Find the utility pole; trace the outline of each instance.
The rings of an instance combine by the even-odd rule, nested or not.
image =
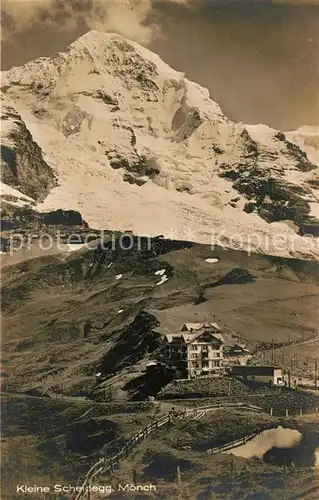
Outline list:
[[[173,272],[173,278],[175,286],[177,291],[179,290],[178,287],[175,275],[175,269]]]
[[[294,353],[291,358],[291,367],[296,367],[296,353]]]
[[[112,384],[110,384],[109,389],[109,401],[112,401],[113,399],[113,388]]]
[[[272,349],[272,364],[274,364],[275,360],[275,355],[274,342],[274,338],[272,338],[272,343],[271,341]]]

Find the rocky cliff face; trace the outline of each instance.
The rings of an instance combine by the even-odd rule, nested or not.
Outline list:
[[[297,144],[281,133],[262,125],[254,126],[233,123],[224,116],[218,104],[211,100],[207,91],[161,61],[159,57],[135,43],[116,35],[92,31],[71,44],[66,52],[33,61],[20,68],[13,68],[3,75],[3,98],[11,113],[18,113],[28,135],[28,144],[43,154],[41,169],[36,160],[32,170],[22,168],[28,181],[18,185],[22,192],[41,200],[53,184],[53,171],[57,173],[59,183],[38,206],[38,210],[65,209],[79,210],[91,227],[133,231],[140,234],[156,235],[160,233],[170,237],[209,242],[222,232],[218,241],[234,247],[233,234],[246,242],[248,236],[252,249],[288,255],[315,256],[317,249],[306,244],[304,239],[296,235],[296,228],[312,218],[312,205],[319,202],[316,180],[318,167]],[[279,234],[294,239],[294,247],[277,249],[271,242]],[[11,170],[7,168],[5,180],[9,185],[16,185]],[[21,158],[29,158],[23,149]]]
[[[42,201],[56,183],[53,169],[44,160],[41,149],[38,144],[34,141],[30,132],[21,117],[14,108],[3,106],[1,118],[1,178],[3,182],[17,189],[36,200]]]

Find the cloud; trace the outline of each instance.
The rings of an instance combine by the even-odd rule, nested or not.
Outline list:
[[[141,43],[147,44],[159,31],[158,25],[146,22],[153,10],[152,0],[73,0],[69,1],[61,0],[2,0],[2,41],[13,41],[15,36],[40,23],[48,26],[54,24],[59,31],[67,31],[73,29],[80,23],[84,24],[90,29],[95,29],[103,31],[114,31]],[[194,0],[167,0],[173,3],[186,5]]]
[[[119,0],[105,4],[102,8],[103,17],[95,15],[94,10],[84,19],[89,28],[104,31],[113,31],[119,33],[124,36],[145,44],[149,42],[156,30],[156,26],[152,25],[146,25],[145,23],[152,10],[152,4],[151,0]],[[100,3],[97,7],[100,8]]]
[[[152,15],[158,4],[164,3],[173,3],[185,8],[201,8],[205,2],[210,3],[231,4],[234,0],[30,0],[2,0],[1,39],[3,43],[14,43],[17,37],[33,28],[42,27],[53,27],[56,32],[65,34],[73,32],[80,25],[84,29],[94,29],[102,31],[116,32],[143,44],[147,45],[162,32],[159,27],[152,19],[157,17]],[[253,4],[267,2],[276,4],[319,5],[319,0],[236,0],[240,3]]]

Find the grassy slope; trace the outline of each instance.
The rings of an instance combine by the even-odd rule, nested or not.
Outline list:
[[[63,400],[51,400],[26,396],[2,395],[4,424],[2,435],[3,481],[2,498],[15,499],[14,490],[16,484],[54,484],[60,482],[75,484],[79,477],[83,477],[91,465],[100,458],[100,453],[112,454],[140,428],[146,424],[157,414],[157,410],[146,403],[132,404],[130,413],[128,406],[119,408],[114,405],[99,405],[93,404],[88,401],[74,402]]]
[[[121,465],[112,478],[107,477],[98,479],[98,484],[113,484],[115,488],[120,483],[131,482],[134,469],[138,482],[156,484],[159,496],[145,494],[141,496],[129,495],[133,499],[158,498],[168,500],[181,493],[183,499],[191,500],[195,498],[244,499],[249,491],[269,496],[255,498],[267,498],[273,500],[281,498],[295,498],[294,494],[316,487],[314,473],[306,468],[298,470],[298,474],[291,471],[287,475],[278,467],[265,465],[259,460],[253,459],[247,460],[227,455],[206,455],[205,450],[213,446],[225,443],[254,431],[258,427],[266,426],[279,420],[265,415],[246,414],[229,411],[211,413],[199,421],[185,420],[171,424],[160,430],[138,446],[132,458]],[[89,402],[73,403],[66,401],[53,401],[12,395],[5,397],[7,419],[11,419],[10,424],[4,433],[3,457],[4,461],[2,498],[10,500],[21,498],[14,493],[14,484],[76,484],[79,477],[83,477],[88,468],[100,455],[100,451],[112,453],[140,427],[150,420],[155,413],[151,411],[142,411],[135,405],[136,412],[127,415],[107,414],[107,405],[103,405],[103,411],[99,414],[97,407],[92,411],[92,416],[84,415],[91,406]],[[298,429],[302,432],[309,431],[318,439],[319,435],[318,423],[290,419],[281,421],[282,425]],[[179,487],[176,483],[176,468],[178,464],[181,471],[182,482]],[[229,479],[233,467],[233,482]],[[212,497],[206,495],[212,487]],[[33,495],[38,500],[44,495]],[[123,494],[111,498],[124,498]],[[317,498],[305,495],[301,498]],[[46,496],[51,499],[59,498]]]

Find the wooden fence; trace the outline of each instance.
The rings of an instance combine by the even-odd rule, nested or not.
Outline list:
[[[221,453],[243,445],[255,437],[260,433],[256,432],[249,435],[247,435],[241,438],[231,442],[227,443],[224,445],[218,446],[205,451],[208,453],[211,454]],[[263,431],[268,429],[264,428]]]
[[[108,473],[112,474],[116,468],[118,468],[121,461],[130,455],[136,446],[154,431],[169,423],[179,419],[189,417],[189,418],[198,419],[205,415],[209,412],[223,409],[232,408],[248,411],[261,412],[261,408],[253,405],[242,403],[225,403],[223,404],[209,405],[202,407],[198,407],[194,409],[183,410],[175,416],[172,414],[166,414],[160,419],[149,424],[135,434],[124,446],[118,453],[111,457],[103,457],[94,464],[87,473],[84,480],[80,486],[78,491],[73,498],[75,500],[80,500],[90,494],[86,490],[97,475]]]

